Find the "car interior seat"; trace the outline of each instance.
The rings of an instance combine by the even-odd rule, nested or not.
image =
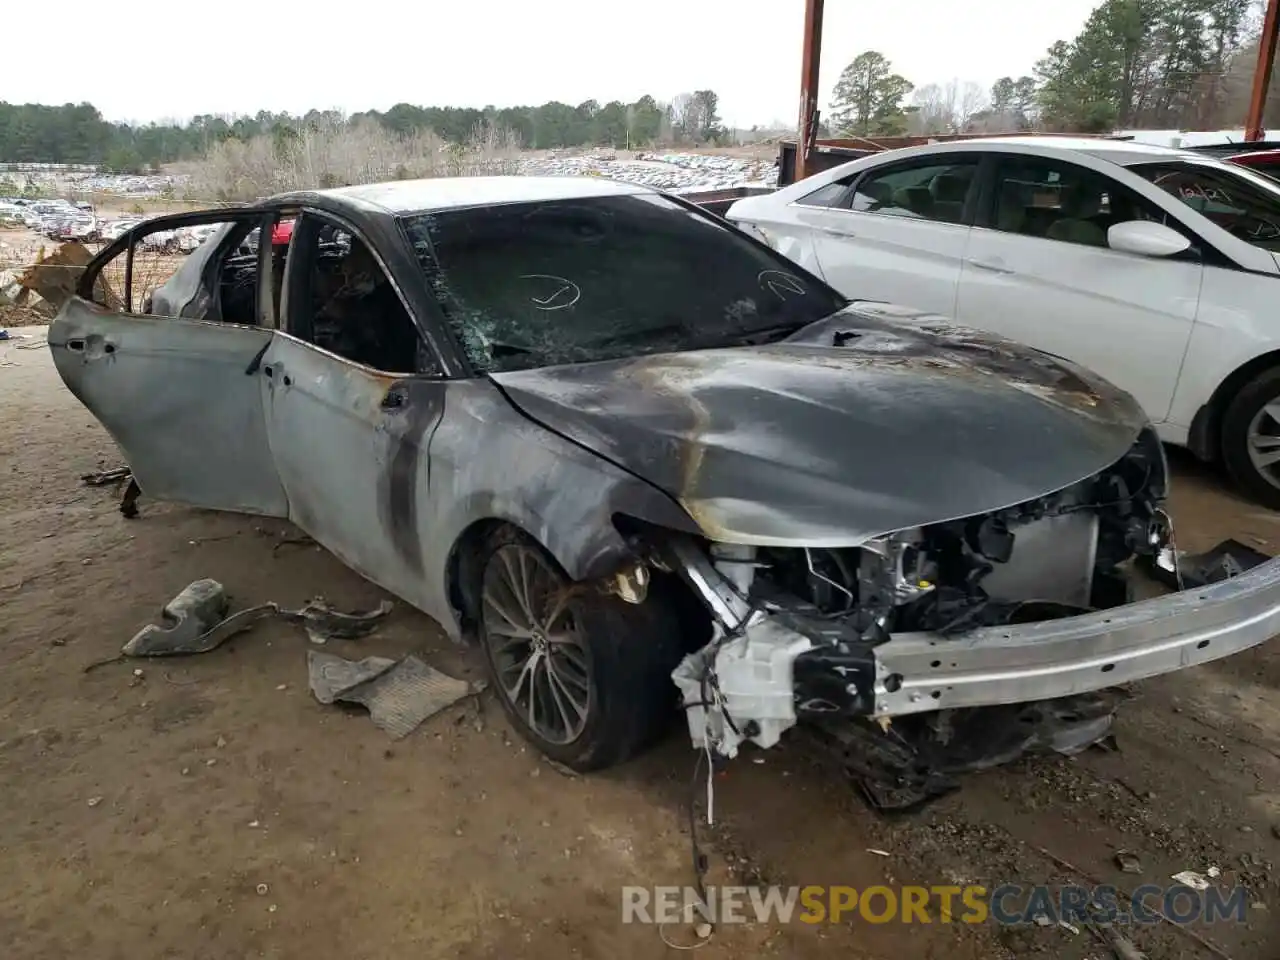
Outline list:
[[[1048,239],[1100,247],[1107,247],[1107,236],[1103,228],[1089,219],[1098,215],[1102,206],[1100,192],[1077,185],[1064,188],[1060,195],[1060,216],[1049,228],[1045,234]]]
[[[963,217],[964,205],[970,183],[970,179],[954,174],[943,173],[933,177],[928,187],[932,200],[932,206],[938,219],[953,223],[959,223]]]
[[[864,209],[868,212],[873,212],[885,206],[892,206],[894,202],[894,191],[890,186],[882,181],[873,180],[856,188],[856,193],[870,200],[870,205]]]
[[[934,208],[933,197],[928,187],[924,186],[901,187],[894,192],[894,205],[908,210],[920,216],[932,218],[936,216]]]
[[[1027,218],[1025,201],[1021,187],[1017,182],[1005,180],[1001,183],[996,210],[995,229],[1011,233],[1026,233]]]

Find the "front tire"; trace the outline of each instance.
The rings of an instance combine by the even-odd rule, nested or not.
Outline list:
[[[1259,374],[1236,393],[1225,410],[1222,425],[1222,456],[1229,473],[1242,491],[1253,501],[1273,509],[1280,510],[1280,368],[1273,368]]]
[[[652,591],[642,604],[629,604],[590,585],[573,583],[540,545],[514,528],[502,528],[485,543],[479,591],[479,635],[492,683],[506,714],[522,736],[550,758],[582,773],[624,762],[654,741],[674,714],[677,694],[670,675],[681,657],[680,630],[668,604]]]

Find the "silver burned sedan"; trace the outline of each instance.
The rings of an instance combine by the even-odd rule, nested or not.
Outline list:
[[[683,705],[694,744],[732,756],[744,740],[770,748],[793,726],[835,746],[854,775],[886,791],[927,792],[954,774],[1033,748],[1078,749],[1106,733],[1119,684],[1205,662],[1262,643],[1280,628],[1280,561],[1206,588],[1132,603],[1129,560],[1161,552],[1170,541],[1164,451],[1133,399],[1082,368],[1016,344],[885,303],[852,302],[772,250],[685,201],[647,189],[596,179],[507,177],[413,181],[282,195],[249,207],[152,219],[119,238],[96,259],[49,332],[60,376],[118,441],[145,496],[203,507],[288,518],[360,573],[435,618],[452,637],[480,643],[500,700],[520,732],[549,756],[584,771],[620,761],[650,742]],[[219,227],[158,290],[145,290],[133,261],[149,233],[212,224]],[[105,282],[104,267],[123,257],[126,290]]]

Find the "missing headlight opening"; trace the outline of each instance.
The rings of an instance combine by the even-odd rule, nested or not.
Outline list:
[[[1163,551],[1172,533],[1162,506],[1167,482],[1164,454],[1153,432],[1146,430],[1127,455],[1106,470],[1044,497],[991,512],[898,531],[843,549],[753,547],[673,536],[662,548],[666,561],[702,599],[711,619],[712,641],[686,657],[672,676],[682,693],[693,746],[733,757],[744,740],[768,748],[800,720],[836,749],[851,773],[887,807],[950,787],[948,776],[1038,746],[1071,752],[1107,734],[1115,697],[1077,697],[1077,693],[1116,685],[1115,664],[1100,664],[1093,683],[1054,680],[1056,666],[1019,670],[1018,658],[973,660],[982,643],[1018,645],[1018,631],[1040,631],[1051,621],[1072,622],[1131,603],[1128,562]],[[902,642],[927,648],[928,660],[892,655]],[[982,688],[970,696],[956,690],[963,686]],[[993,710],[1011,715],[993,725]],[[1032,720],[1024,713],[1029,704],[1039,707]]]

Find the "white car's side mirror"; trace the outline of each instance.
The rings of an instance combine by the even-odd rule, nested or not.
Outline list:
[[[1109,248],[1116,250],[1151,257],[1167,257],[1175,255],[1189,248],[1191,244],[1187,238],[1169,227],[1153,221],[1134,220],[1115,224],[1109,228],[1107,236]]]

